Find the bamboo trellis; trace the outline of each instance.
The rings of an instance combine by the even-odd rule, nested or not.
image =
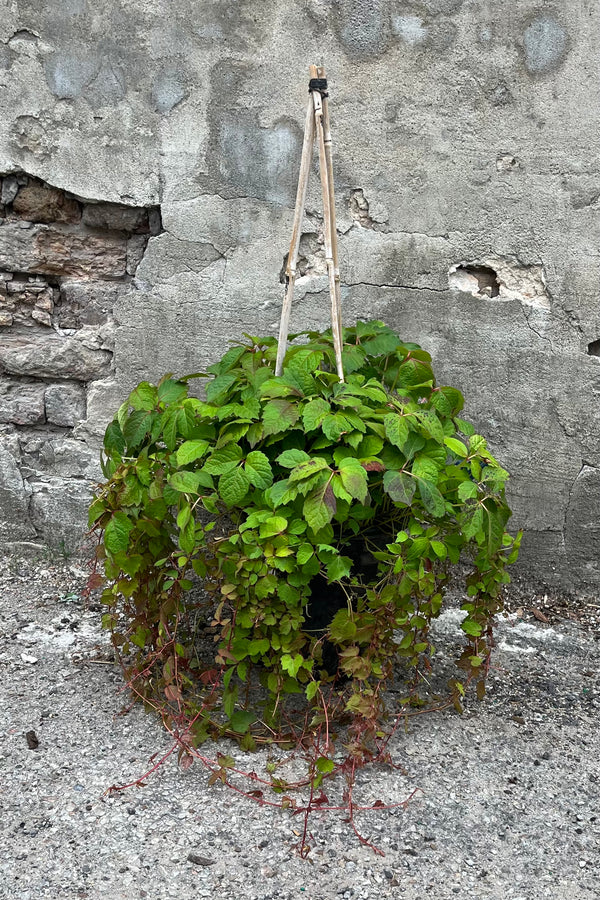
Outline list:
[[[316,137],[318,148],[324,222],[324,247],[331,303],[331,319],[337,371],[340,381],[344,381],[342,358],[341,302],[332,157],[332,149],[326,76],[324,66],[310,65],[309,70],[309,101],[307,107],[300,169],[290,246],[285,274],[286,284],[281,317],[275,375],[281,375],[287,346],[291,309],[293,300],[300,240],[314,142]]]

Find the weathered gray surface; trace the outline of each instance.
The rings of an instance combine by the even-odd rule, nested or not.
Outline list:
[[[0,563],[0,707],[2,786],[0,896],[9,900],[103,900],[233,898],[253,900],[475,900],[596,900],[600,873],[598,798],[600,737],[597,726],[600,702],[599,643],[584,627],[565,621],[548,624],[501,619],[487,696],[482,703],[469,699],[464,717],[450,711],[414,715],[399,727],[389,747],[398,769],[373,765],[357,773],[355,803],[400,803],[417,790],[408,807],[357,813],[357,827],[385,853],[383,857],[360,845],[342,813],[313,813],[310,822],[311,857],[304,863],[296,851],[302,832],[302,817],[251,802],[218,785],[209,787],[207,770],[198,761],[186,772],[177,768],[174,755],[139,788],[108,796],[107,788],[139,778],[171,745],[157,719],[136,707],[124,717],[117,714],[129,702],[106,635],[99,632],[99,608],[88,609],[77,597],[87,574],[73,566],[44,562],[26,565],[14,559]],[[434,671],[450,674],[462,641],[456,609],[449,609],[437,621]],[[209,758],[230,752],[238,767],[262,777],[273,749],[247,755],[226,741],[202,747]],[[332,805],[341,800],[344,780],[324,787]],[[32,730],[40,745],[29,750],[26,736]],[[300,759],[292,770],[303,776],[305,769]],[[240,780],[243,790],[256,783]]]
[[[76,426],[79,437],[94,443],[112,409],[136,381],[168,372],[198,371],[243,330],[275,333],[282,291],[278,280],[289,237],[305,105],[307,64],[324,58],[330,74],[345,322],[374,315],[433,352],[441,379],[463,388],[469,413],[512,474],[513,523],[526,529],[521,565],[551,582],[600,585],[599,489],[600,445],[599,171],[596,157],[600,120],[598,27],[586,0],[548,4],[525,0],[499,17],[496,3],[467,4],[458,0],[313,0],[300,4],[246,1],[233,5],[175,0],[163,9],[142,0],[98,7],[83,0],[48,4],[10,1],[0,22],[0,159],[5,220],[0,219],[0,268],[11,277],[38,279],[39,292],[0,290],[1,364],[13,378],[82,381],[88,389],[87,422]],[[318,183],[311,184],[293,329],[327,323]],[[113,344],[75,352],[77,334],[50,334],[49,327],[99,329],[117,323]],[[496,274],[497,293],[475,273],[482,266]],[[146,211],[160,204],[165,232],[160,233],[156,212]],[[19,343],[30,330],[31,353]]]

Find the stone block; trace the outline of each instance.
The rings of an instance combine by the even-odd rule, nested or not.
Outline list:
[[[28,223],[0,220],[0,268],[27,273],[38,273],[62,276],[105,278],[123,277],[126,273],[126,238],[115,234],[103,235],[80,233],[63,228],[38,224],[25,227]]]
[[[44,422],[44,385],[38,384],[29,384],[0,378],[0,423],[11,423],[19,425],[34,425]]]
[[[20,470],[21,461],[18,442],[13,430],[0,428],[0,540],[27,540],[35,537],[35,531],[29,519],[29,506],[30,490],[28,484],[24,480]]]
[[[70,478],[78,478],[96,481],[101,478],[98,452],[86,445],[84,441],[38,430],[25,432],[19,435],[21,449],[22,471],[30,480],[47,476]]]
[[[12,203],[18,192],[19,188],[19,184],[16,175],[7,175],[2,180],[2,185],[0,195],[0,203],[4,205]]]
[[[97,448],[101,443],[106,428],[113,418],[127,395],[128,391],[117,382],[113,377],[94,381],[88,386],[87,397],[87,419],[75,428],[74,437],[84,439]]]
[[[32,481],[31,486],[32,493],[30,502],[31,522],[39,537],[50,547],[75,552],[81,549],[85,536],[88,509],[92,499],[92,489],[88,483],[80,480],[49,477],[43,481]]]
[[[112,313],[119,296],[126,288],[124,284],[101,281],[85,281],[74,279],[61,279],[60,298],[56,312],[60,328],[79,328],[86,325],[102,325]]]
[[[27,185],[20,188],[12,202],[12,210],[25,220],[38,223],[77,223],[81,218],[81,211],[79,203],[74,199],[66,196],[64,191],[31,179]]]
[[[45,390],[45,403],[46,417],[49,423],[66,427],[74,427],[85,418],[86,408],[85,388],[81,385],[75,383],[52,384]]]
[[[81,381],[87,381],[103,377],[109,371],[112,354],[108,351],[91,349],[73,337],[47,336],[15,336],[5,337],[0,346],[0,369],[10,374],[32,376],[51,379],[75,379]]]

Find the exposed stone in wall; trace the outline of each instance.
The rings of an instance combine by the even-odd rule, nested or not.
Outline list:
[[[546,310],[550,309],[550,300],[547,290],[545,273],[542,265],[525,265],[513,260],[490,258],[484,262],[468,263],[464,262],[451,266],[449,273],[449,288],[470,293],[476,296],[483,296],[500,301],[518,300],[524,305]]]
[[[0,529],[0,542],[47,543],[72,549],[80,542],[91,481],[98,479],[98,440],[107,421],[85,428],[90,394],[90,415],[100,416],[94,400],[98,393],[95,386],[113,378],[114,309],[122,293],[127,291],[151,236],[161,232],[160,210],[84,200],[20,172],[0,178]]]

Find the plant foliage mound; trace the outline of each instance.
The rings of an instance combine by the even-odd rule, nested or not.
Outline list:
[[[347,750],[355,761],[375,756],[384,718],[418,701],[419,682],[431,667],[430,623],[441,613],[450,567],[469,559],[460,675],[450,685],[455,706],[469,681],[482,697],[491,644],[493,616],[501,609],[501,587],[508,579],[505,569],[517,556],[519,542],[504,531],[510,512],[503,493],[507,474],[487,449],[486,440],[459,416],[464,402],[458,389],[436,385],[429,354],[413,343],[404,343],[382,322],[360,323],[344,331],[345,384],[337,378],[331,332],[295,335],[287,354],[282,377],[274,377],[276,339],[247,337],[208,370],[205,400],[189,396],[189,385],[199,376],[165,377],[155,386],[144,381],[130,394],[105,433],[103,469],[106,478],[89,511],[104,566],[104,620],[136,695],[161,712],[169,730],[183,736],[187,754],[210,736],[234,734],[248,750],[259,740],[277,740],[283,729],[289,737],[294,711],[303,717],[302,734],[331,726],[331,711],[340,712],[350,724]],[[201,659],[197,623],[205,598],[193,585],[200,578],[213,600],[210,613],[215,642],[211,660]],[[409,675],[396,709],[387,708],[384,690],[396,666]],[[319,757],[333,756],[329,731]],[[334,767],[329,759],[319,765],[319,778]]]

